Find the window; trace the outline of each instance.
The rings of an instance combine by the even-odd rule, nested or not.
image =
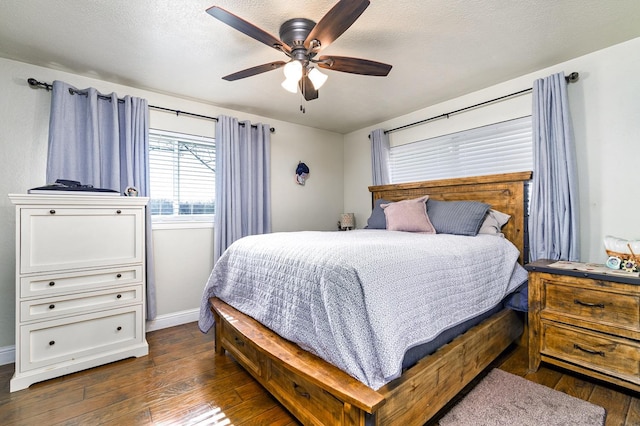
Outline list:
[[[211,138],[150,129],[149,136],[150,190],[150,207],[153,221],[213,221],[215,189],[215,140]]]
[[[533,165],[531,116],[520,118],[407,144],[391,147],[390,152],[390,171],[392,183],[409,182],[515,172],[532,170]]]

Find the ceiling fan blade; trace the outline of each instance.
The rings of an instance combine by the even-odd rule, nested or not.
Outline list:
[[[326,47],[346,31],[364,11],[370,4],[370,0],[340,0],[315,26],[304,41],[304,45],[308,50],[311,45],[312,40],[318,40],[320,44],[319,48],[312,49],[318,51]]]
[[[235,73],[222,77],[225,80],[229,81],[233,81],[256,75],[262,73],[276,69],[284,66],[287,63],[283,61],[277,61],[257,66],[239,71]]]
[[[317,90],[314,87],[311,81],[308,76],[305,76],[300,79],[299,84],[300,89],[306,101],[317,99],[319,95]]]
[[[387,76],[391,69],[392,65],[369,60],[350,57],[332,56],[321,56],[318,61],[317,65],[322,68],[337,71],[363,75],[380,76]]]
[[[206,10],[206,12],[224,23],[249,36],[277,50],[284,50],[289,53],[291,50],[289,46],[277,38],[256,26],[245,20],[217,6],[214,6]]]

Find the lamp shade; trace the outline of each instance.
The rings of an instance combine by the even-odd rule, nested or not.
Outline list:
[[[292,60],[287,63],[284,67],[283,71],[285,76],[288,80],[293,80],[297,81],[301,78],[303,73],[302,66],[301,62],[297,60]]]
[[[322,73],[316,68],[313,68],[309,71],[308,76],[311,81],[313,85],[315,90],[319,90],[326,81],[328,77],[327,75]]]
[[[354,213],[344,213],[342,214],[341,215],[340,226],[342,230],[349,229],[353,229],[355,226],[355,218]]]
[[[286,90],[292,93],[297,93],[298,85],[298,80],[287,78],[281,84],[282,87]]]

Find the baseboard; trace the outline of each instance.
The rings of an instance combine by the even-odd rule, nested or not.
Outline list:
[[[199,317],[199,309],[195,309],[182,311],[157,316],[154,320],[146,321],[146,331],[149,332],[175,326],[198,321]]]
[[[0,365],[4,365],[12,363],[16,362],[15,361],[15,346],[8,346],[4,347],[0,347]]]

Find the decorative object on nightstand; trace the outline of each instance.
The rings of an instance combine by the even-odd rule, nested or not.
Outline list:
[[[342,213],[341,217],[339,225],[340,225],[340,229],[344,231],[347,230],[351,230],[355,228],[355,217],[354,213]]]
[[[95,195],[23,195],[11,194],[10,198],[16,207],[16,322],[15,373],[10,382],[10,392],[27,388],[34,383],[130,357],[137,357],[149,354],[145,334],[145,207],[149,198]]]
[[[640,240],[631,241],[611,236],[605,236],[604,243],[606,252],[609,257],[606,263],[606,266],[612,269],[621,269],[628,272],[638,272],[640,269]]]
[[[536,372],[541,362],[547,362],[601,380],[607,381],[640,392],[640,278],[635,274],[618,270],[606,273],[606,266],[575,262],[576,268],[569,267],[572,262],[558,262],[550,260],[540,260],[525,266],[529,271],[529,369]],[[553,267],[556,263],[562,267]]]

